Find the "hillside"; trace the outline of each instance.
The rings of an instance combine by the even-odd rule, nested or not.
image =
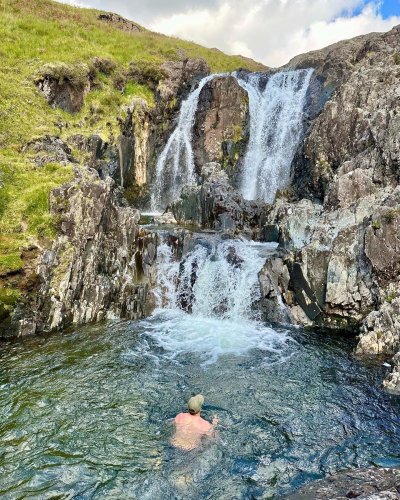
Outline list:
[[[32,241],[45,245],[46,239],[53,236],[52,221],[49,214],[49,193],[52,188],[65,182],[73,176],[71,166],[63,166],[57,161],[38,166],[32,160],[32,154],[24,146],[35,138],[51,135],[64,139],[78,133],[84,135],[97,134],[105,140],[118,134],[117,118],[134,97],[144,98],[150,107],[154,105],[154,82],[163,76],[161,66],[167,61],[178,61],[184,58],[202,58],[207,62],[212,72],[223,72],[241,68],[260,70],[263,66],[240,56],[228,56],[215,49],[208,49],[192,43],[151,32],[140,26],[117,16],[91,9],[82,9],[61,4],[48,0],[0,0],[0,97],[0,278],[22,268],[21,249]],[[45,73],[58,78],[61,82],[66,79],[74,80],[78,85],[83,74],[88,72],[91,81],[90,90],[85,97],[83,108],[73,114],[50,106],[35,84],[35,80]],[[16,292],[3,290],[1,298],[6,302],[14,300]],[[79,159],[79,152],[73,151],[74,156]]]

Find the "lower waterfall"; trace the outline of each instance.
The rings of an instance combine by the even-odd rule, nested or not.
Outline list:
[[[258,244],[241,240],[223,239],[214,236],[200,239],[194,247],[180,262],[175,259],[173,249],[166,241],[158,247],[158,282],[155,293],[156,304],[157,308],[152,318],[144,322],[147,331],[152,331],[153,338],[173,357],[186,352],[198,353],[206,364],[215,362],[220,355],[229,354],[242,355],[253,349],[267,351],[275,363],[283,354],[283,349],[289,339],[283,328],[279,332],[264,325],[261,320],[258,305],[260,290],[258,275],[267,257],[275,247],[270,244]]]

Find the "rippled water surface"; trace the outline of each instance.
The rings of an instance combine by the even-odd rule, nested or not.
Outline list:
[[[164,311],[143,322],[112,323],[18,343],[0,345],[0,497],[5,498],[138,498],[142,499],[197,498],[277,498],[305,483],[345,468],[379,464],[400,464],[400,400],[382,393],[379,385],[384,374],[380,367],[368,366],[353,358],[351,341],[340,338],[329,338],[296,330],[273,329],[250,323],[240,326],[212,319],[195,326],[199,319]],[[218,415],[221,421],[219,439],[199,450],[182,453],[170,448],[171,425],[167,422],[185,408],[185,401],[200,390],[206,397],[205,416]]]

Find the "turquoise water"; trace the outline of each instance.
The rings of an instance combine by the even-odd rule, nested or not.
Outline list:
[[[118,322],[99,325],[17,343],[0,345],[0,496],[5,499],[28,498],[138,498],[142,499],[205,498],[278,498],[306,483],[346,468],[400,462],[400,400],[383,392],[380,387],[384,373],[382,367],[366,365],[352,356],[354,344],[348,339],[324,336],[304,331],[265,328],[263,336],[254,324],[249,323],[236,344],[228,341],[229,328],[219,329],[218,324],[202,325],[204,340],[184,341],[184,331],[192,320],[185,314],[160,313],[143,322]],[[172,427],[168,421],[185,408],[186,399],[199,391],[206,396],[205,417],[219,416],[221,423],[218,440],[192,452],[178,452],[169,446]]]

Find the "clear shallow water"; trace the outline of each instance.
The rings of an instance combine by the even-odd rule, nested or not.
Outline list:
[[[204,343],[185,342],[181,332],[201,319],[185,315],[179,318],[175,312],[164,312],[144,322],[123,322],[101,325],[59,335],[0,346],[0,497],[5,498],[164,498],[274,498],[294,489],[304,483],[348,467],[368,466],[372,463],[400,463],[400,400],[381,392],[382,368],[367,366],[354,359],[349,341],[341,338],[328,338],[299,330],[272,330],[248,323],[246,332],[235,345],[226,346],[226,330],[215,323],[210,328],[217,333],[214,339],[204,337]],[[219,441],[194,452],[177,452],[169,447],[171,428],[167,421],[183,409],[189,396],[201,390],[206,396],[205,416],[219,415],[222,425]],[[213,363],[203,364],[211,359],[210,350],[217,345],[218,351]]]

